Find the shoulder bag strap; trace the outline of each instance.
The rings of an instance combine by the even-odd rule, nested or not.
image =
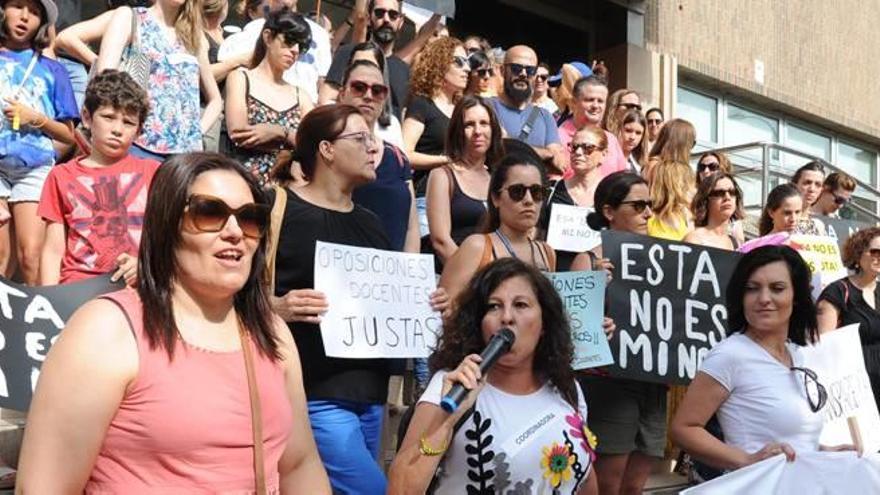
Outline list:
[[[252,431],[254,447],[253,456],[255,479],[256,495],[267,495],[265,476],[263,448],[262,420],[261,407],[258,386],[256,380],[253,358],[253,354],[251,350],[251,340],[243,329],[240,325],[240,339],[245,362],[250,404]]]
[[[270,215],[270,219],[269,236],[266,249],[266,272],[265,277],[269,287],[269,295],[274,297],[276,276],[275,268],[279,239],[287,202],[287,195],[286,188],[277,184],[273,184],[273,188],[275,192],[275,198]]]
[[[135,8],[131,8],[132,17],[131,24],[130,45],[132,50],[139,50],[140,46],[139,36],[138,32],[137,13]]]
[[[532,130],[535,123],[537,119],[540,115],[540,107],[533,105],[530,113],[519,134],[518,140],[522,141],[526,141]]]

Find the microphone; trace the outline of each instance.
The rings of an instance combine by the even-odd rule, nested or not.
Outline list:
[[[480,355],[482,359],[479,365],[480,372],[485,374],[488,369],[492,367],[501,356],[508,352],[514,343],[516,336],[509,328],[501,328],[491,339],[483,351]],[[469,391],[461,383],[456,383],[442,399],[440,404],[442,409],[448,413],[455,412]]]

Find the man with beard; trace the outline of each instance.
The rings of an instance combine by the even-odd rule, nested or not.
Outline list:
[[[391,89],[390,107],[394,115],[402,121],[401,113],[408,94],[411,56],[402,58],[394,52],[395,42],[404,22],[401,0],[370,0],[367,9],[370,31],[369,39],[381,49],[386,59],[385,70],[385,78]],[[337,98],[344,74],[349,64],[354,44],[347,44],[339,47],[335,54],[326,78],[320,92],[319,104],[331,103]],[[439,24],[441,17],[435,14],[420,31],[417,37],[406,48],[407,52],[413,54],[419,52],[429,40]],[[350,17],[346,22],[352,24]],[[351,15],[357,15],[354,10]]]
[[[561,146],[557,129],[552,115],[545,109],[535,105],[531,101],[534,88],[538,61],[536,52],[526,45],[517,45],[507,50],[504,60],[503,73],[504,80],[503,91],[497,98],[490,99],[500,122],[509,137],[518,139],[532,146],[550,168],[547,173],[559,176],[567,167],[567,159]]]
[[[583,77],[576,81],[572,90],[572,102],[569,106],[573,115],[559,126],[559,137],[563,146],[567,148],[576,132],[585,127],[594,127],[601,128],[608,95],[608,89],[604,79],[591,74],[591,76]],[[603,177],[615,172],[627,169],[626,160],[618,140],[613,134],[604,130],[608,143],[605,157],[600,168]]]

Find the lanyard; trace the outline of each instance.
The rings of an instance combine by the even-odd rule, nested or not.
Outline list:
[[[26,69],[24,76],[22,80],[16,89],[11,95],[11,99],[17,100],[24,86],[31,75],[34,69],[39,56],[37,51],[35,51]]]

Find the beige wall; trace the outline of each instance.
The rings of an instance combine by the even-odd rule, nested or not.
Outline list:
[[[813,0],[646,0],[646,41],[648,50],[677,57],[681,79],[690,74],[721,82],[724,89],[739,88],[770,107],[776,106],[814,121],[880,143],[880,68],[875,49],[880,45],[880,0],[836,0],[832,2]],[[764,61],[764,85],[755,82],[755,59]]]

